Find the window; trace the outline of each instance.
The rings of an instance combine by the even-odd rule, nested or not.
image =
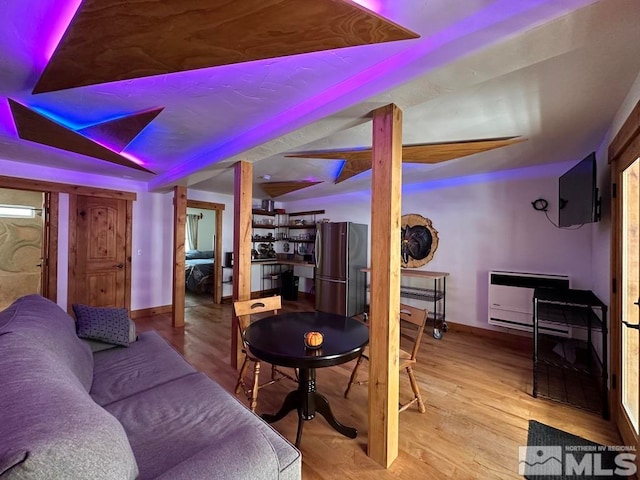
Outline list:
[[[4,205],[0,204],[0,217],[11,218],[34,218],[36,214],[36,209],[32,207],[27,206],[11,205]]]

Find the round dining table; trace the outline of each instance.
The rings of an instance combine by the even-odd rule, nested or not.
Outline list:
[[[350,438],[357,438],[357,429],[340,424],[335,417],[326,397],[316,391],[316,369],[345,363],[359,356],[369,340],[369,328],[356,319],[335,314],[313,311],[308,312],[288,312],[263,318],[252,323],[244,332],[244,339],[251,354],[263,361],[280,366],[298,369],[298,388],[288,393],[279,411],[273,415],[263,414],[262,418],[270,424],[283,418],[292,410],[298,410],[298,425],[295,446],[300,444],[304,421],[314,419],[316,412],[320,413],[335,430]],[[323,333],[323,341],[319,348],[308,348],[305,344],[305,334],[312,331]]]

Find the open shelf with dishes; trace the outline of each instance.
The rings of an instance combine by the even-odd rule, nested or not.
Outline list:
[[[265,260],[273,260],[277,258],[275,244],[278,239],[278,226],[277,219],[278,215],[274,211],[270,211],[259,209],[252,209],[252,251],[251,253],[252,261]]]
[[[319,222],[318,215],[324,214],[325,210],[315,210],[311,211],[292,212],[284,216],[285,222],[280,224],[280,229],[283,234],[282,245],[283,253],[287,255],[287,259],[305,262],[312,262],[315,254],[315,244],[317,224]]]
[[[252,262],[270,261],[280,259],[311,263],[313,259],[315,248],[316,226],[319,221],[318,216],[324,214],[325,210],[318,210],[287,213],[282,209],[267,210],[256,208],[252,209]]]

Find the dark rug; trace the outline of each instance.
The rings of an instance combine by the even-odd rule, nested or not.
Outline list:
[[[623,451],[618,447],[607,447],[583,438],[549,426],[531,419],[529,423],[527,447],[521,447],[519,454],[519,473],[529,480],[558,480],[584,478],[607,479],[623,479],[635,473],[635,452]]]

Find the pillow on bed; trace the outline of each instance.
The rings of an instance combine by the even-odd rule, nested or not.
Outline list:
[[[76,327],[78,337],[90,340],[96,340],[101,342],[123,346],[129,346],[130,340],[130,320],[128,314],[127,309],[123,308],[103,307],[96,307],[77,304],[73,304],[73,308],[77,318]]]
[[[190,250],[186,252],[186,260],[201,259],[205,259],[214,258],[214,253],[215,252],[211,251]]]

